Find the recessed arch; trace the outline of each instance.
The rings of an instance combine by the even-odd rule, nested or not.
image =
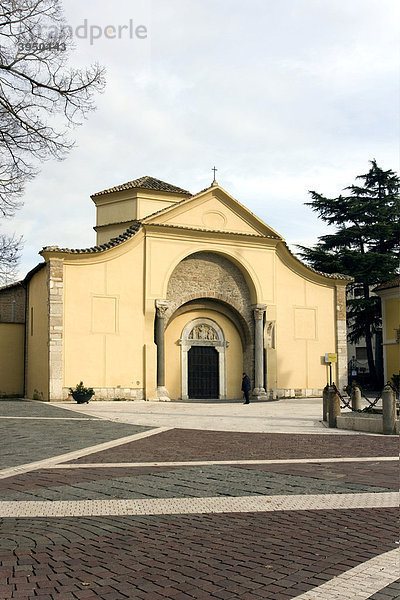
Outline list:
[[[223,299],[219,297],[213,296],[201,297],[195,296],[193,297],[182,297],[182,304],[167,317],[166,322],[166,328],[178,315],[194,311],[211,310],[224,315],[231,321],[238,331],[242,343],[243,351],[252,341],[252,331],[250,325],[244,317],[236,307],[232,305],[228,298]]]
[[[168,286],[170,279],[177,266],[184,260],[195,254],[200,254],[200,253],[220,255],[235,265],[241,272],[247,284],[250,293],[251,303],[254,304],[262,302],[261,286],[257,274],[250,264],[236,251],[231,251],[228,249],[214,249],[210,247],[199,246],[185,251],[176,258],[171,264],[166,274],[163,285],[163,292],[162,297],[166,298]]]

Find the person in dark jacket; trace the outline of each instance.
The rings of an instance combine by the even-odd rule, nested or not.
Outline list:
[[[244,394],[245,400],[244,404],[248,404],[250,403],[249,396],[249,392],[251,388],[250,380],[249,376],[245,373],[243,373],[242,385],[241,388]]]

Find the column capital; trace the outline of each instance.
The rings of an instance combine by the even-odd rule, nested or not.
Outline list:
[[[253,311],[254,317],[256,320],[260,320],[264,318],[263,317],[267,307],[265,304],[252,304],[251,307]]]
[[[165,318],[165,314],[169,307],[170,303],[166,300],[161,299],[157,299],[156,301],[155,299],[156,313],[158,318]]]

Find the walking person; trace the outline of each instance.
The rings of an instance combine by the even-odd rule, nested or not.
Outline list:
[[[245,400],[244,404],[248,404],[250,403],[249,396],[249,392],[251,388],[250,379],[248,375],[244,372],[243,371],[243,376],[241,389],[242,389],[245,399]]]

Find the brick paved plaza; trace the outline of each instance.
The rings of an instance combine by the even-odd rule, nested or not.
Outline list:
[[[152,404],[159,417],[142,419],[139,403],[125,403],[119,410],[131,415],[122,422],[108,411],[110,403],[91,403],[89,407],[57,406],[38,402],[0,401],[0,422],[2,441],[0,484],[1,493],[0,600],[124,600],[204,600],[208,599],[273,600],[393,600],[400,597],[398,542],[398,439],[394,436],[368,435],[327,430],[317,421],[298,422],[297,432],[265,431],[265,407],[222,404],[209,410],[227,418],[217,431],[201,428],[201,417],[193,430],[176,416],[174,426],[161,425],[160,414],[177,408]],[[260,422],[259,431],[250,423],[251,431],[238,431],[249,415]],[[285,410],[285,402],[275,404],[273,411]],[[109,418],[99,418],[103,407]],[[208,414],[207,406],[195,408]],[[238,421],[228,420],[231,413]]]

